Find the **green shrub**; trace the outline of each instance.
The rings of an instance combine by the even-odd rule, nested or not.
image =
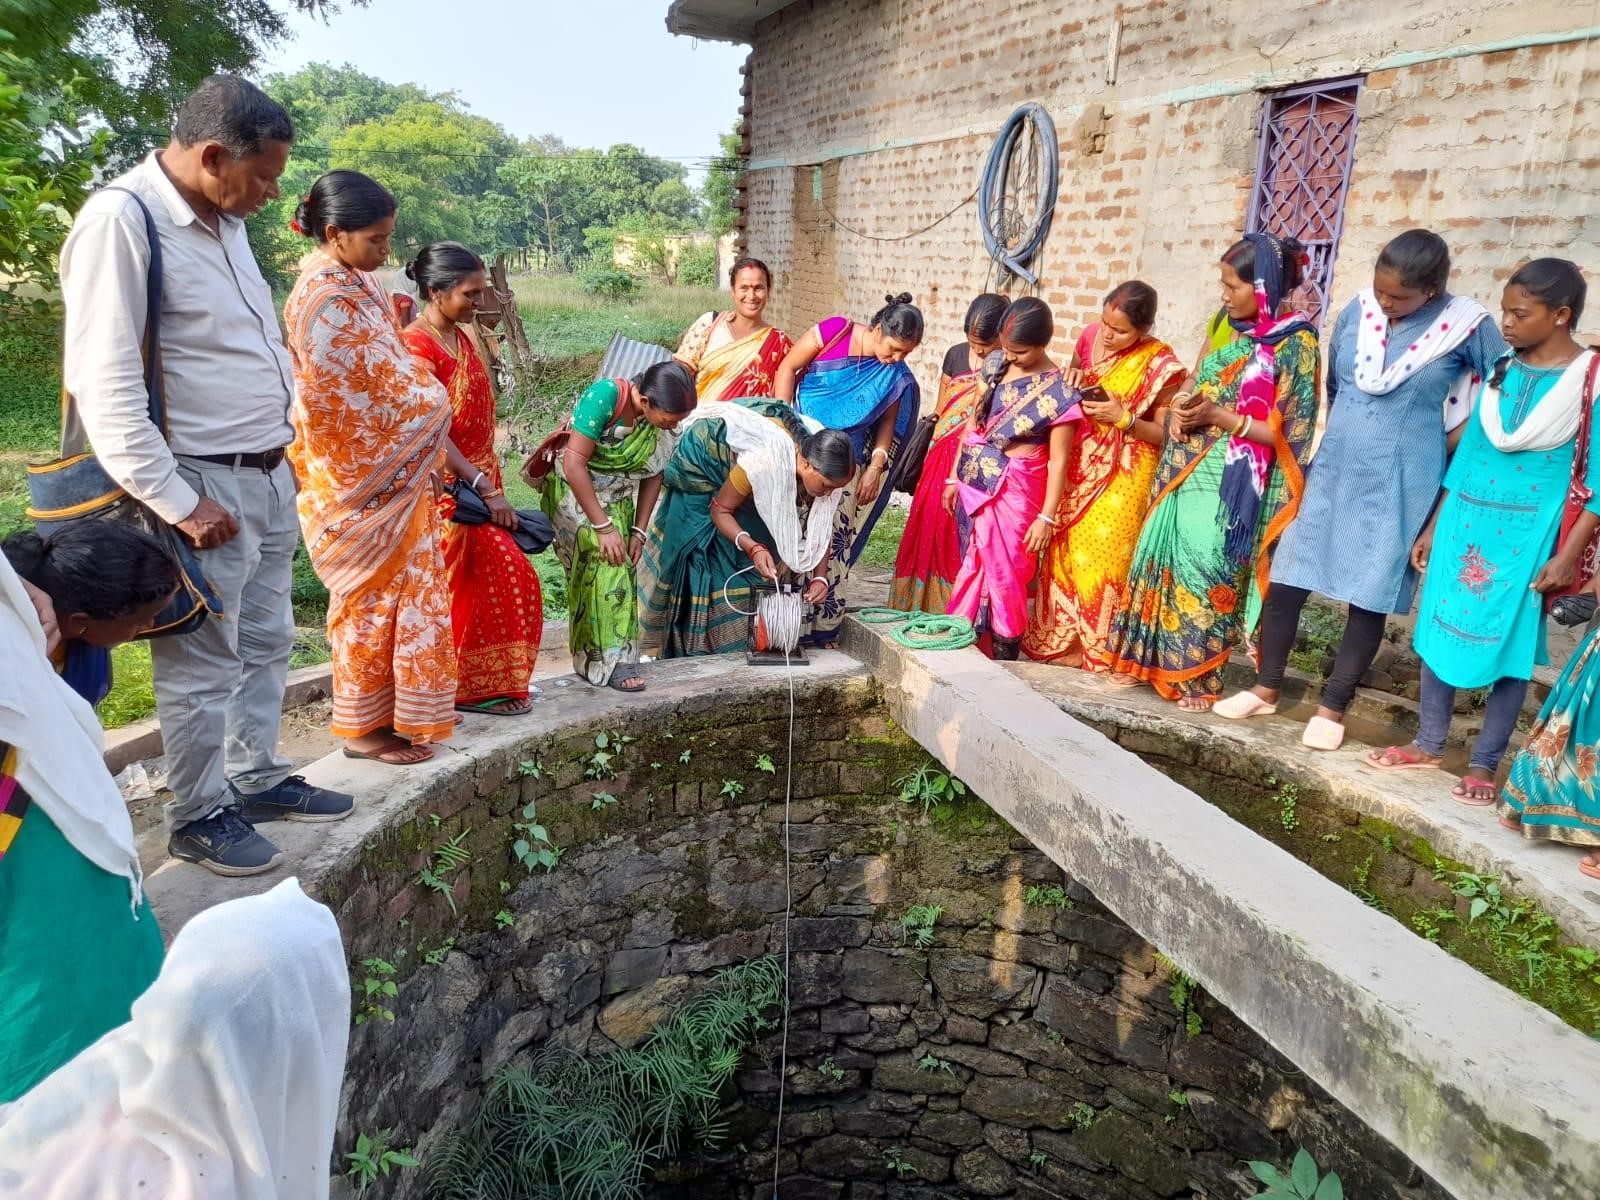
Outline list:
[[[630,272],[608,265],[592,264],[583,268],[578,274],[581,287],[586,294],[611,299],[627,299],[636,295],[642,288],[642,282]]]
[[[37,451],[52,449],[59,445],[61,384],[59,327],[55,323],[30,319],[0,324],[0,449]]]
[[[697,287],[715,287],[717,283],[717,248],[715,243],[703,243],[687,246],[678,258],[676,280],[679,285]]]

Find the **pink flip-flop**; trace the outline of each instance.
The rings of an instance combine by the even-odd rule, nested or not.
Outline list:
[[[1456,802],[1471,807],[1490,807],[1496,804],[1499,798],[1499,786],[1492,780],[1484,780],[1479,778],[1463,776],[1452,790],[1451,795]],[[1473,788],[1488,792],[1487,798],[1477,798],[1471,794]]]
[[[1431,770],[1439,768],[1439,760],[1430,758],[1419,751],[1414,751],[1408,746],[1403,747],[1391,747],[1378,751],[1374,751],[1366,756],[1366,763],[1376,769],[1388,771]],[[1398,762],[1382,762],[1385,757],[1398,759]]]
[[[1600,880],[1600,854],[1590,854],[1579,860],[1578,866],[1581,873],[1588,877]]]

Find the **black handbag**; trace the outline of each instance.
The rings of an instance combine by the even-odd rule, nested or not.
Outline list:
[[[93,519],[127,520],[158,540],[179,565],[180,584],[171,601],[156,617],[150,629],[137,636],[144,639],[189,633],[201,627],[208,618],[224,614],[220,597],[205,577],[194,549],[177,530],[117,485],[86,446],[86,437],[72,397],[63,390],[62,456],[51,462],[26,466],[30,503],[25,511],[43,537],[71,522]],[[147,313],[142,352],[150,420],[166,435],[165,411],[159,335],[163,292],[163,276],[160,240],[153,218],[143,200],[126,188],[111,188],[131,195],[143,214],[150,254],[147,282]]]
[[[896,466],[893,490],[912,495],[918,486],[932,440],[937,418],[932,414],[921,417],[907,438]]]
[[[516,510],[519,521],[518,526],[508,531],[517,545],[525,554],[534,555],[546,550],[555,541],[555,532],[552,522],[544,513],[530,510]],[[490,523],[491,515],[486,503],[475,489],[461,480],[456,480],[448,488],[455,500],[451,521],[470,526]]]

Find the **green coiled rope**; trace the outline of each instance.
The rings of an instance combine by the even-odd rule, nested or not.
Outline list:
[[[977,635],[970,621],[965,617],[903,611],[880,607],[868,607],[855,614],[863,623],[897,626],[887,631],[889,636],[902,645],[915,650],[955,650],[975,645]]]

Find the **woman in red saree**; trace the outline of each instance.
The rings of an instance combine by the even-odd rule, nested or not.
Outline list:
[[[403,335],[409,351],[448,389],[451,417],[447,462],[452,475],[478,492],[492,515],[489,524],[465,525],[446,520],[442,530],[442,546],[451,599],[451,620],[457,663],[456,708],[466,711],[512,716],[530,711],[530,681],[537,659],[542,631],[542,594],[538,573],[510,535],[518,516],[504,497],[499,460],[495,452],[495,403],[487,369],[467,329],[485,288],[485,264],[465,246],[448,242],[425,246],[406,272],[417,286],[424,308]],[[446,517],[453,502],[447,497],[443,502]]]
[[[435,497],[445,458],[450,414],[443,387],[419,366],[401,341],[389,297],[372,273],[387,257],[395,219],[395,199],[372,179],[355,171],[335,170],[322,176],[299,207],[295,227],[320,244],[306,260],[285,307],[285,324],[296,386],[292,415],[296,437],[289,450],[299,484],[297,503],[310,563],[329,591],[328,634],[333,666],[333,734],[347,740],[344,754],[396,765],[418,764],[434,757],[429,742],[443,741],[454,731],[455,665]]]
[[[790,337],[763,321],[763,312],[771,291],[771,270],[759,259],[744,257],[735,262],[729,273],[734,309],[725,313],[708,312],[696,321],[684,335],[675,357],[695,373],[697,397],[702,401],[774,396],[775,371],[793,346]]]
[[[1003,296],[991,293],[978,296],[970,305],[964,321],[965,340],[951,347],[943,361],[933,434],[915,491],[896,560],[889,607],[905,611],[945,614],[955,578],[961,566],[963,540],[957,518],[945,510],[943,492],[959,453],[963,432],[983,392],[979,374],[983,361],[998,345],[1000,322],[1009,301]]]
[[[1150,335],[1158,306],[1155,290],[1139,280],[1121,284],[1106,297],[1100,322],[1090,325],[1078,339],[1069,379],[1084,391],[1083,409],[1087,418],[1074,445],[1055,533],[1041,563],[1038,592],[1023,648],[1027,657],[1103,672],[1110,670],[1106,642],[1113,619],[1124,603],[1132,554],[1145,515],[1165,433],[1167,409],[1183,378],[1184,368],[1169,346]]]

